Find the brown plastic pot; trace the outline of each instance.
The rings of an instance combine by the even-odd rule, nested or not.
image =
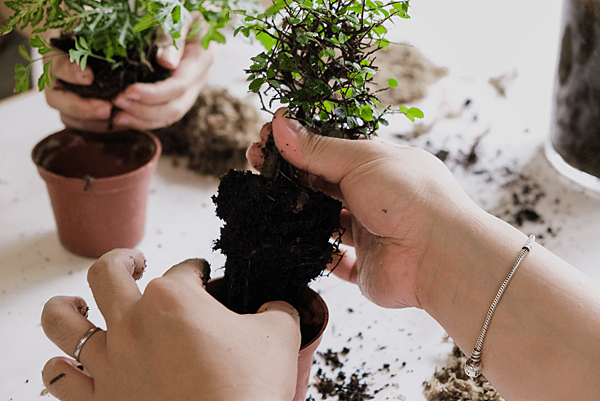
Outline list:
[[[304,401],[306,397],[313,359],[315,353],[322,339],[326,327],[328,323],[329,315],[328,309],[324,301],[321,296],[310,288],[306,288],[300,303],[296,308],[300,315],[300,320],[302,336],[301,347],[298,354],[298,371],[295,396],[292,401]],[[221,282],[221,278],[217,278],[209,281],[206,287],[207,292],[213,294],[217,292]]]
[[[46,183],[56,222],[59,238],[64,247],[77,255],[96,258],[115,248],[133,248],[140,242],[144,234],[150,179],[156,168],[162,147],[159,140],[150,132],[128,131],[119,133],[99,134],[79,131],[68,128],[45,138],[34,147],[32,156],[39,173]]]

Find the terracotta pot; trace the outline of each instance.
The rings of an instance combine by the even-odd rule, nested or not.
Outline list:
[[[150,132],[129,131],[120,133],[98,134],[66,129],[46,137],[33,148],[32,157],[41,176],[46,182],[57,226],[59,238],[64,247],[77,255],[96,258],[115,248],[133,248],[140,242],[144,234],[150,179],[156,168],[161,151],[161,145],[158,139]]]
[[[292,401],[305,401],[311,370],[313,363],[313,356],[321,341],[328,322],[329,314],[328,309],[324,301],[319,294],[307,287],[301,301],[301,305],[295,307],[300,315],[302,338],[301,346],[298,356],[298,371],[295,396]],[[221,278],[211,280],[207,285],[206,290],[213,295],[218,289],[221,282]]]

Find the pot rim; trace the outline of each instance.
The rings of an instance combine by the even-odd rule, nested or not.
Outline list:
[[[320,329],[313,337],[310,341],[300,346],[299,351],[302,351],[312,346],[316,342],[320,340],[324,333],[328,325],[329,319],[329,310],[325,301],[320,295],[320,294],[307,286],[305,294],[310,294],[308,295],[322,306],[323,320]],[[213,283],[220,280],[224,278],[222,276],[220,277],[211,278],[205,288],[210,295],[214,297],[213,294],[208,291],[208,287]],[[217,285],[216,283],[212,285]]]
[[[112,176],[93,179],[94,192],[109,192],[119,190],[119,184],[124,181],[132,180],[136,176],[145,174],[146,170],[154,170],[162,153],[162,145],[160,141],[151,131],[143,130],[129,130],[140,133],[150,138],[156,147],[153,155],[147,163],[131,171],[121,174]],[[31,158],[36,166],[41,177],[47,182],[61,182],[66,186],[78,192],[88,184],[84,178],[68,177],[49,171],[38,162],[36,155],[39,151],[43,143],[53,136],[66,131],[83,132],[78,130],[66,127],[66,128],[48,135],[38,141],[31,151]]]

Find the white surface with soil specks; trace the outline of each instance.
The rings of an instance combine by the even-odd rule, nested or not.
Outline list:
[[[430,87],[428,97],[414,104],[425,112],[421,136],[411,140],[415,126],[403,117],[389,119],[392,124],[379,134],[394,142],[418,146],[434,152],[448,151],[446,162],[467,192],[486,210],[517,225],[519,211],[529,208],[539,216],[535,221],[524,221],[521,230],[541,236],[541,243],[595,279],[600,281],[600,197],[584,191],[560,176],[546,161],[542,149],[550,127],[552,90],[558,45],[561,2],[557,0],[543,3],[508,0],[500,5],[470,0],[413,0],[411,21],[400,21],[393,32],[393,39],[411,43],[436,65],[448,68],[449,74]],[[52,397],[39,395],[43,390],[40,372],[47,359],[62,353],[44,337],[39,321],[44,302],[56,294],[84,296],[90,306],[90,320],[103,327],[103,322],[86,282],[86,270],[93,261],[73,255],[60,246],[45,186],[29,157],[35,142],[63,126],[57,112],[47,107],[43,94],[32,92],[0,103],[0,401],[33,401]],[[385,310],[368,303],[355,287],[332,276],[319,279],[313,287],[320,292],[331,310],[330,322],[319,351],[341,352],[345,346],[351,351],[340,357],[347,377],[356,371],[369,374],[364,380],[378,400],[424,400],[422,383],[446,363],[453,342],[444,340],[444,330],[420,310]],[[211,252],[212,241],[218,237],[221,223],[216,217],[211,199],[218,182],[187,170],[184,162],[175,168],[171,158],[162,157],[151,185],[146,235],[138,247],[148,259],[148,270],[139,283],[141,288],[172,265],[190,257],[205,257],[213,266],[213,275],[219,276],[224,257]],[[235,97],[247,96],[244,69],[256,49],[237,38],[220,47],[217,64],[212,68],[212,85],[226,86]],[[337,377],[337,369],[332,374],[318,356],[313,369],[323,368],[329,378]],[[489,78],[502,78],[504,97],[490,83]],[[477,140],[476,157],[467,167],[465,161]],[[311,387],[308,392],[317,400],[322,397]]]

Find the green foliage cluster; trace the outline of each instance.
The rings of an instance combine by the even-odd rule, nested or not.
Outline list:
[[[51,67],[51,55],[57,55],[56,51],[41,34],[51,29],[60,29],[63,33],[70,32],[76,36],[75,48],[70,51],[71,61],[76,61],[84,70],[88,57],[100,58],[115,64],[119,58],[126,57],[128,50],[137,49],[142,61],[156,38],[156,27],[160,27],[175,40],[179,38],[186,19],[191,18],[191,12],[198,10],[206,23],[202,44],[206,48],[211,41],[225,43],[225,37],[218,31],[228,24],[234,0],[211,0],[207,1],[195,0],[136,0],[132,1],[116,0],[11,0],[4,3],[15,13],[8,17],[6,24],[0,27],[0,35],[15,29],[33,28],[30,43],[41,55],[45,56],[43,73],[38,82],[39,89],[43,90],[53,78]],[[33,61],[23,47],[19,52],[30,63],[26,66],[20,64],[15,68],[16,90],[23,92],[29,88],[29,77]],[[197,34],[199,28],[197,24],[192,30],[191,34]]]
[[[274,0],[273,4],[264,13],[246,17],[244,25],[237,28],[235,33],[250,37],[254,35],[264,46],[266,50],[252,58],[253,63],[249,70],[249,89],[260,95],[265,109],[271,108],[276,101],[288,107],[290,115],[306,126],[315,128],[323,135],[356,138],[375,134],[380,125],[389,124],[383,116],[395,112],[405,114],[409,119],[422,118],[423,114],[419,109],[402,107],[396,110],[383,106],[377,98],[377,91],[370,91],[369,84],[378,70],[374,63],[376,51],[387,47],[390,43],[385,37],[387,31],[386,24],[397,19],[408,19],[409,1],[349,0]],[[392,78],[387,81],[390,86],[398,86],[397,81]],[[267,107],[264,102],[265,97],[270,99]]]

